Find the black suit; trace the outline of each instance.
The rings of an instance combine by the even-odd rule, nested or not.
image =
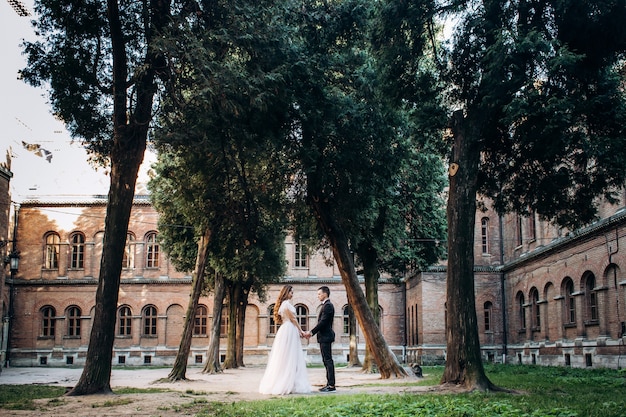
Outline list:
[[[334,306],[327,298],[322,305],[318,317],[318,323],[311,331],[312,336],[317,334],[317,340],[320,345],[320,349],[323,362],[326,369],[327,383],[328,386],[335,386],[335,375],[334,362],[332,356],[332,344],[335,339],[335,333],[332,327],[334,316]]]

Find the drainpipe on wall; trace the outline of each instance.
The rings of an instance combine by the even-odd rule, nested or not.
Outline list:
[[[499,215],[498,218],[499,223],[500,245],[500,276],[501,292],[502,302],[501,300],[502,310],[503,332],[502,340],[503,346],[502,360],[503,364],[506,364],[507,350],[508,341],[507,337],[508,333],[507,320],[507,313],[505,281],[505,274],[502,269],[502,267],[504,264],[504,249],[503,226],[503,222],[502,215]]]
[[[14,283],[17,270],[17,264],[13,265],[14,259],[19,261],[19,252],[17,249],[17,241],[18,217],[20,206],[19,204],[14,204],[14,219],[12,237],[12,251],[10,255],[11,260],[10,271],[10,278],[11,280],[9,290],[9,308],[7,326],[6,348],[4,368],[10,367],[11,336],[12,336],[14,316]]]

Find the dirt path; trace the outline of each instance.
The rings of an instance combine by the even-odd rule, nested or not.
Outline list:
[[[35,400],[40,409],[31,411],[0,409],[0,416],[48,416],[52,417],[115,416],[160,416],[164,417],[192,415],[206,406],[206,402],[225,402],[246,401],[271,398],[271,396],[258,394],[257,388],[264,371],[264,367],[247,367],[239,369],[226,370],[221,374],[211,375],[203,374],[200,368],[189,368],[187,372],[188,380],[174,383],[163,382],[171,369],[167,368],[113,369],[111,383],[113,390],[125,387],[165,390],[164,392],[133,394],[96,395],[73,397],[63,397],[56,399]],[[429,391],[429,387],[417,387],[410,384],[420,380],[414,376],[402,379],[381,380],[378,375],[360,373],[360,368],[338,368],[336,373],[337,383],[337,393],[323,394],[316,391],[325,383],[325,373],[323,368],[314,368],[307,371],[315,392],[305,395],[336,395],[362,393],[370,393],[374,394]],[[8,368],[0,372],[0,384],[39,384],[71,387],[79,380],[82,369],[50,368]]]

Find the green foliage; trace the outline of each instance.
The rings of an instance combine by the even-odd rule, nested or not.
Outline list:
[[[622,57],[626,50],[626,34],[621,23],[626,17],[626,4],[612,1],[590,3],[575,1],[502,2],[496,0],[483,2],[461,14],[461,23],[457,26],[448,74],[454,98],[464,107],[467,120],[467,136],[481,151],[478,192],[493,199],[497,211],[525,214],[535,211],[544,219],[572,228],[587,224],[596,218],[598,196],[614,201],[626,178],[623,166],[626,159],[626,136],[624,132],[626,99],[623,89]]]
[[[203,4],[191,14],[183,13],[175,30],[162,40],[162,46],[174,60],[176,78],[170,87],[170,93],[162,102],[163,107],[155,137],[160,158],[155,168],[157,175],[150,184],[155,206],[162,216],[163,246],[177,264],[190,270],[197,251],[192,245],[207,230],[211,231],[209,267],[233,281],[246,280],[261,291],[265,283],[275,281],[284,274],[284,241],[287,217],[285,213],[288,179],[281,141],[286,133],[285,71],[281,45],[285,38],[284,25],[278,24],[279,2],[215,2]]]
[[[427,242],[422,238],[442,237],[445,231],[440,193],[444,184],[441,160],[436,157],[438,139],[445,120],[445,114],[437,98],[436,88],[430,83],[433,74],[423,69],[423,40],[392,32],[402,24],[395,11],[383,12],[384,5],[359,0],[326,3],[310,3],[303,6],[307,12],[295,15],[293,24],[300,28],[298,36],[294,37],[299,59],[293,69],[295,106],[293,115],[298,130],[291,145],[300,164],[303,187],[297,190],[302,201],[310,199],[323,201],[348,237],[353,248],[362,259],[366,253],[375,253],[380,260],[379,268],[392,272],[428,265],[441,257],[442,251],[433,238]],[[412,80],[410,87],[403,86],[405,93],[398,99],[399,84],[395,78],[399,69],[407,72],[401,76]],[[407,47],[402,58],[408,62],[399,66],[396,49],[386,54],[393,47]],[[415,33],[422,31],[421,20],[415,24]],[[387,20],[381,24],[383,14]]]

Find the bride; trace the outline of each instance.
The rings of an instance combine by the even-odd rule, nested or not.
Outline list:
[[[293,289],[292,285],[286,285],[282,289],[275,304],[273,312],[275,322],[280,326],[277,332],[270,352],[266,369],[263,377],[260,383],[259,392],[263,394],[283,395],[293,393],[311,393],[311,388],[308,377],[304,355],[300,339],[304,334],[296,319],[296,310],[290,301],[293,296]]]

